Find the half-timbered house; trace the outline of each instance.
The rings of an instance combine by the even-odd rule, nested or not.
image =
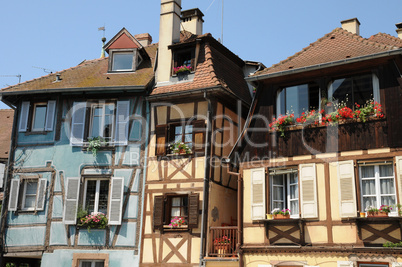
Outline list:
[[[202,34],[203,15],[199,9],[180,11],[181,0],[169,1],[162,0],[156,76],[156,85],[148,97],[151,107],[151,124],[145,192],[142,242],[141,266],[198,266],[205,261],[210,264],[217,260],[221,261],[225,259],[225,267],[238,261],[236,247],[237,241],[237,177],[229,174],[220,164],[221,158],[228,155],[243,125],[251,98],[250,90],[244,79],[245,62],[208,34]]]
[[[1,218],[2,248],[2,266],[55,266],[65,267],[138,266],[141,218],[142,191],[148,129],[148,113],[145,96],[154,83],[154,63],[157,48],[149,34],[133,36],[124,28],[103,47],[110,56],[82,62],[78,66],[0,90],[2,100],[15,110],[12,140],[11,163],[5,185],[5,196]]]
[[[246,79],[258,88],[242,137],[228,160],[238,171],[242,181],[243,192],[242,203],[242,231],[240,252],[242,259],[241,266],[319,266],[323,267],[342,266],[359,267],[402,266],[402,248],[383,247],[383,245],[394,246],[402,240],[402,218],[397,206],[402,200],[402,120],[402,112],[399,106],[402,98],[402,39],[390,35],[380,33],[365,39],[359,35],[359,20],[351,19],[342,22],[342,28],[337,28],[294,55]],[[385,217],[373,217],[369,210],[385,209],[383,205],[392,206],[392,211]],[[275,209],[283,210],[290,209],[288,219],[270,219]]]

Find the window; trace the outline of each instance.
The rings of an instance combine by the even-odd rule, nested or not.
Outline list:
[[[85,180],[84,199],[83,207],[90,213],[95,212],[93,213],[101,212],[107,214],[108,199],[109,185],[109,179],[97,179],[94,178]]]
[[[113,101],[105,102],[107,101],[89,102],[74,102],[72,115],[70,144],[73,146],[82,146],[87,139],[91,137],[103,137],[109,144],[118,145],[127,145],[128,141],[129,121],[130,101],[126,100],[121,101]]]
[[[82,260],[81,259],[79,267],[80,266],[81,267],[104,267],[104,261],[102,260]]]
[[[142,58],[136,49],[119,49],[118,51],[116,50],[110,50],[109,53],[110,54],[109,61],[109,72],[121,72],[136,71],[137,67],[141,64],[142,60]]]
[[[308,83],[310,84],[305,84],[288,87],[282,89],[279,93],[277,97],[277,116],[282,115],[289,114],[293,113],[295,117],[299,117],[304,112],[311,110],[317,110],[319,107],[319,86],[314,83]]]
[[[40,102],[32,103],[26,101],[22,102],[20,112],[19,132],[38,132],[53,131],[54,122],[56,107],[56,100],[51,100],[47,102]]]
[[[40,178],[36,177],[22,177],[22,179],[11,179],[10,196],[9,205],[8,207],[10,211],[15,211],[18,209],[25,211],[40,211],[44,210],[45,201],[46,197],[46,193],[47,179]]]
[[[373,99],[379,103],[379,82],[377,76],[374,74],[365,74],[356,76],[336,79],[329,85],[328,93],[329,99],[333,99],[340,103],[345,103],[346,106],[352,109],[354,109],[356,103],[360,105],[366,104],[366,101]]]
[[[115,105],[111,103],[107,104],[91,104],[91,119],[89,132],[88,137],[102,137],[108,141],[111,141],[113,135],[114,127],[114,119]]]
[[[368,206],[373,206],[379,209],[381,205],[396,205],[396,196],[395,181],[394,170],[392,162],[385,164],[371,163],[363,164],[359,164],[359,171],[361,191],[362,210],[364,211]]]
[[[190,65],[193,72],[195,69],[195,49],[185,49],[187,50],[174,51],[174,68],[176,68],[182,66],[188,66]]]
[[[281,210],[286,209],[290,209],[291,217],[299,217],[299,206],[298,183],[298,173],[297,169],[290,169],[288,170],[282,170],[274,171],[270,173],[270,181],[271,189],[270,187],[271,205],[271,210],[278,208]]]
[[[154,219],[153,223],[155,229],[163,230],[163,228],[170,228],[169,225],[172,219],[176,217],[182,217],[184,220],[187,228],[198,228],[199,201],[199,194],[195,193],[190,194],[168,194],[159,196],[155,196],[154,201]]]
[[[187,144],[194,152],[203,152],[204,144],[205,120],[197,120],[193,121],[189,120],[186,121],[171,123],[164,125],[157,125],[155,130],[156,138],[156,155],[160,156],[165,155],[172,152],[168,149],[168,145],[177,141],[180,141]]]

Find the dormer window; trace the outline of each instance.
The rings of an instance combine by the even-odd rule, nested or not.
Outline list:
[[[174,51],[174,66],[173,73],[171,74],[176,74],[174,70],[178,68],[183,66],[188,67],[190,67],[191,72],[195,70],[195,49],[191,48],[189,49],[184,49],[186,50],[179,49],[181,50]]]
[[[109,51],[110,55],[109,64],[109,72],[122,72],[135,71],[142,61],[143,60],[135,48],[134,50],[114,51]]]

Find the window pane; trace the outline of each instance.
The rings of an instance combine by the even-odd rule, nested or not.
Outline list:
[[[186,125],[185,128],[185,132],[186,134],[194,132],[193,131],[193,126],[191,125]]]
[[[290,183],[293,184],[297,184],[298,182],[298,177],[297,173],[291,173],[290,176]]]
[[[95,265],[95,267],[104,267],[104,262],[96,262]]]
[[[274,176],[273,177],[273,185],[284,185],[284,183],[283,176],[281,175],[276,175]]]
[[[353,90],[353,95],[352,104],[357,103],[361,105],[366,104],[366,101],[373,98],[372,76],[373,75],[370,74],[366,75],[358,76],[354,77]]]
[[[36,195],[32,196],[25,196],[25,199],[24,208],[33,208],[35,207],[36,199]]]
[[[361,172],[362,178],[371,178],[375,177],[375,175],[374,166],[362,166],[361,168]]]
[[[294,117],[299,117],[303,111],[308,111],[308,85],[306,84],[304,85],[300,85],[286,88],[286,113],[294,113]]]
[[[27,182],[26,183],[26,194],[28,194],[32,195],[32,194],[36,195],[37,191],[37,182],[31,181]]]
[[[186,134],[185,137],[185,143],[192,143],[192,134]]]
[[[298,186],[296,185],[291,185],[290,188],[290,194],[289,192],[290,199],[297,199],[298,197]]]
[[[85,207],[88,211],[89,213],[94,212],[95,197],[96,189],[96,180],[88,180],[87,183],[87,187],[85,203]]]
[[[377,207],[376,197],[363,197],[362,208],[365,209],[370,206]]]
[[[395,205],[396,201],[395,200],[395,196],[384,196],[382,197],[381,198],[381,205]]]
[[[273,209],[272,210],[276,208],[279,208],[280,210],[284,209],[284,203],[282,202],[278,202],[274,201],[273,204]]]
[[[175,131],[175,135],[181,135],[182,133],[182,126],[175,126],[174,131]]]
[[[35,114],[33,120],[33,130],[44,130],[45,123],[46,117],[46,112],[47,106],[45,105],[36,105],[35,108]]]
[[[284,89],[279,93],[277,101],[277,116],[286,114],[286,108],[285,99],[286,89]]]
[[[101,117],[99,116],[94,116],[92,122],[92,130],[91,135],[92,137],[96,137],[101,136],[101,131],[100,133],[101,125]],[[98,110],[99,112],[99,108],[96,108],[94,113],[97,113]]]
[[[363,180],[362,183],[362,191],[363,195],[375,195],[376,193],[375,184],[375,180]]]
[[[345,78],[343,79],[339,79],[335,80],[332,84],[333,90],[333,98],[337,100],[339,104],[341,103],[345,103],[349,108],[353,107],[352,92],[352,79],[350,78]]]
[[[394,194],[395,192],[394,184],[394,180],[393,178],[391,179],[381,179],[380,182],[381,194]]]
[[[81,263],[81,267],[91,267],[91,262],[87,261],[82,261]]]
[[[113,66],[112,70],[132,70],[133,66],[132,67],[133,61],[133,53],[114,53],[112,54],[113,58]]]
[[[175,197],[173,198],[172,199],[172,207],[177,207],[181,205],[181,198],[179,197]]]
[[[299,214],[299,205],[298,200],[294,200],[296,201],[290,201],[290,205],[291,215]]]
[[[100,182],[100,186],[99,201],[98,212],[101,212],[105,214],[107,213],[108,194],[109,184],[109,180],[101,180]]]
[[[283,197],[283,187],[279,187],[275,186],[273,188],[273,200],[281,200],[285,199]]]
[[[380,177],[388,177],[393,176],[393,166],[391,165],[379,165]]]
[[[179,216],[180,216],[180,208],[178,207],[172,207],[171,211],[171,215],[172,217]]]

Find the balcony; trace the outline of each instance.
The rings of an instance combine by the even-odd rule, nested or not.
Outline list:
[[[237,226],[223,226],[221,227],[210,227],[210,240],[208,248],[208,257],[214,257],[237,258],[237,243],[239,239],[238,230]]]

